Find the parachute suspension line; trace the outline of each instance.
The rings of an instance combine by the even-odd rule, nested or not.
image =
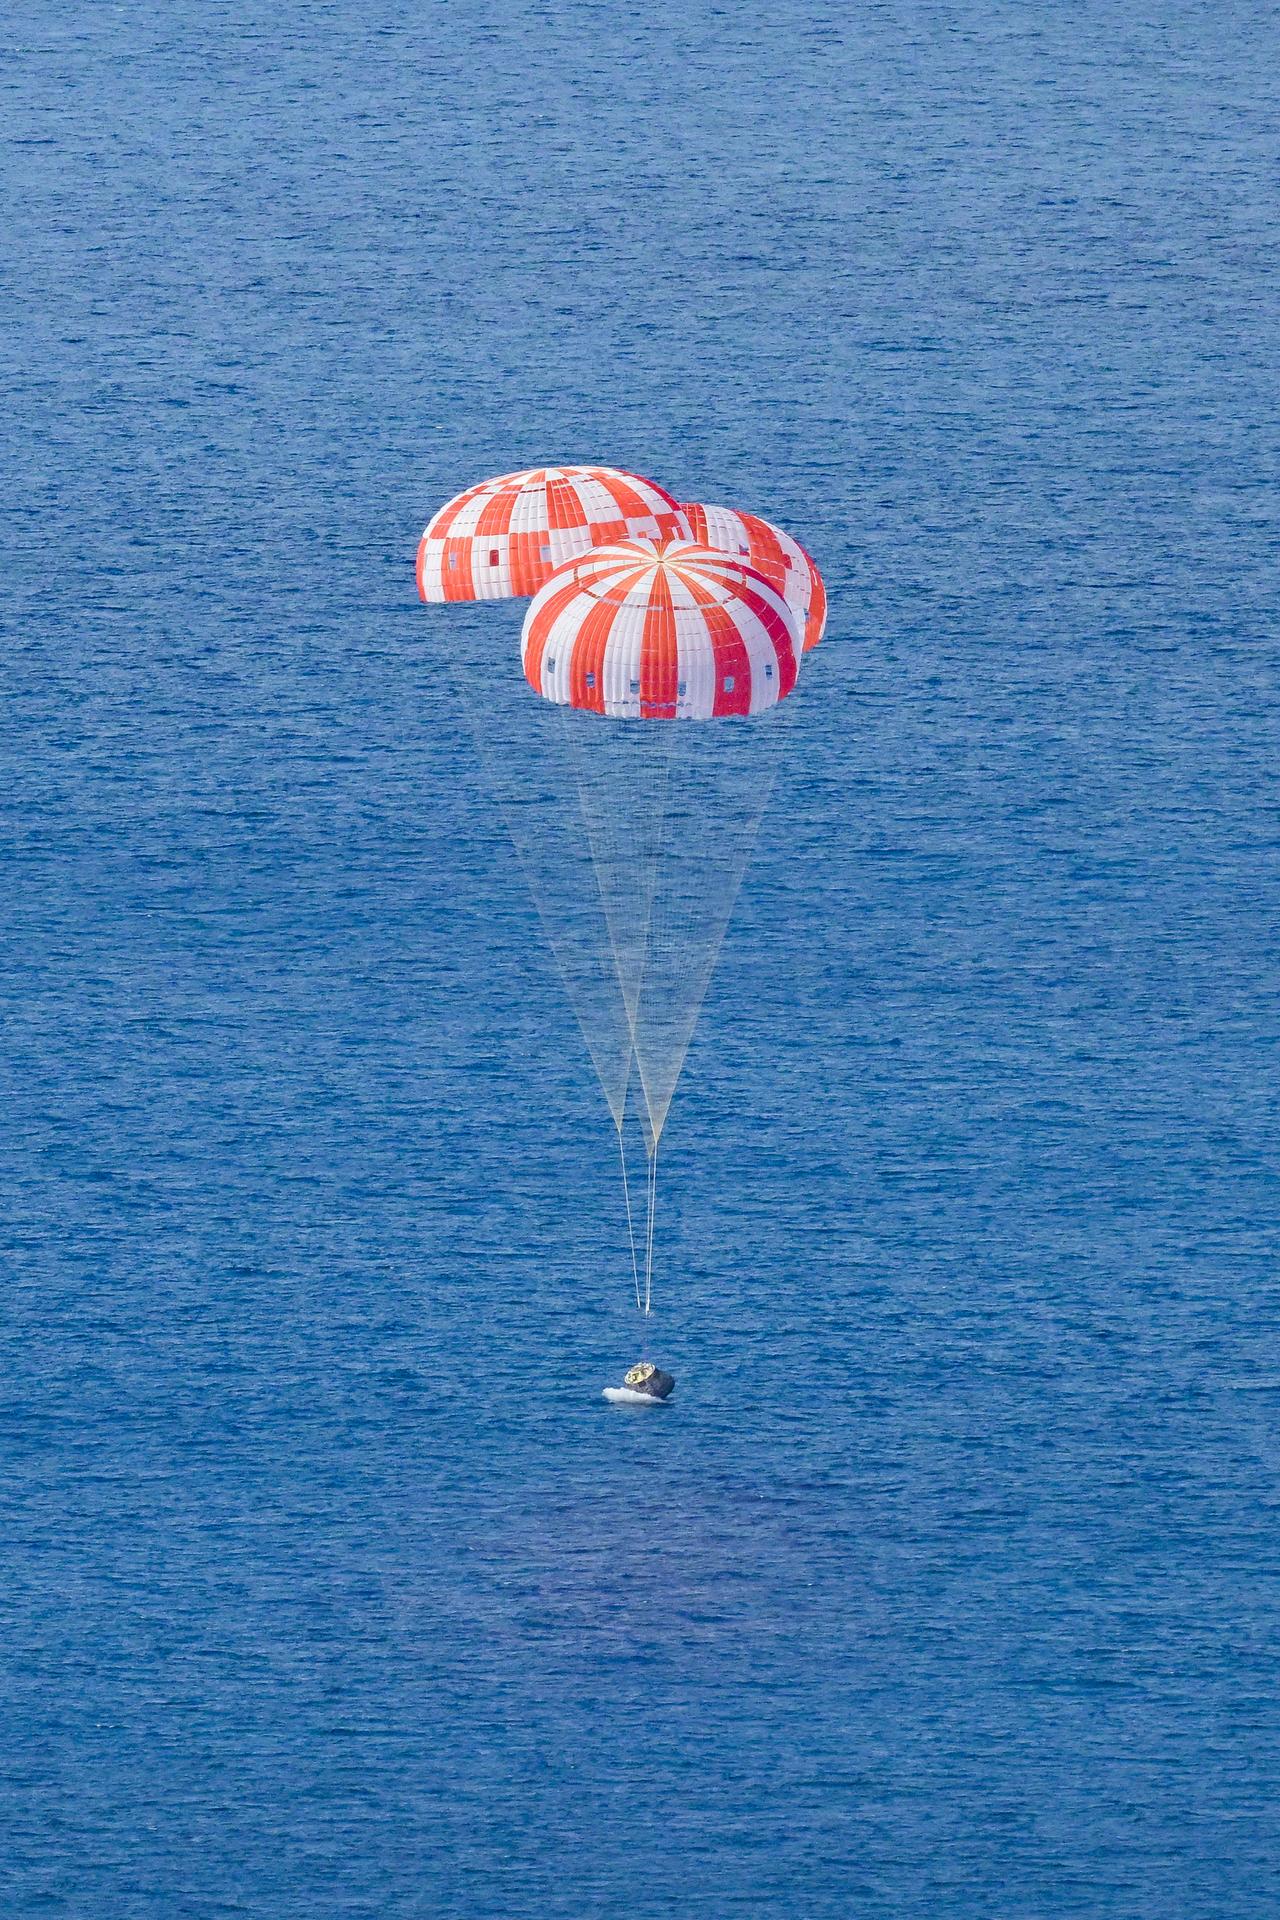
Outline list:
[[[659,732],[661,781],[655,795],[651,780],[641,779],[641,786],[649,786],[650,810],[650,846],[642,869],[644,881],[643,922],[636,945],[632,1002],[629,1008],[633,1049],[651,1141],[646,1274],[645,1314],[650,1312],[653,1236],[653,1208],[656,1195],[656,1153],[666,1112],[655,1113],[642,1054],[641,1015],[644,1010],[646,977],[651,957],[661,945],[657,917],[661,854],[672,787],[672,765],[677,739],[674,727],[661,726]],[[632,797],[633,809],[638,810],[642,792],[638,786]]]
[[[646,1272],[643,1311],[646,1316],[651,1313],[651,1306],[655,1216],[658,1142],[655,1137],[648,1167],[647,1196],[647,1221]]]
[[[643,1065],[634,1050],[658,881],[675,736],[673,729],[663,726],[655,733],[646,723],[627,723],[607,749],[592,720],[584,736],[581,715],[568,704],[558,708],[576,779],[580,808],[613,963],[625,1009],[643,1094]],[[654,748],[659,748],[660,789],[654,793]],[[583,738],[592,739],[591,754],[585,754]],[[647,838],[635,823],[647,819]],[[623,878],[638,869],[638,884]]]
[[[557,757],[555,708],[543,713],[541,702],[530,702],[523,676],[508,682],[487,672],[493,643],[484,626],[462,620],[441,627],[442,649],[455,696],[476,750],[487,787],[497,806],[534,904],[551,955],[577,1020],[615,1125],[622,1125],[632,1053],[629,1017],[621,999],[612,954],[601,950],[599,938],[577,910],[586,880],[582,839],[565,819],[566,782],[572,773],[562,746]],[[530,763],[538,765],[542,778],[530,785]]]
[[[629,1028],[634,1026],[632,1011],[625,1001],[624,975],[625,971],[618,949],[617,939],[610,911],[611,896],[603,874],[595,827],[595,811],[589,799],[581,754],[575,730],[576,711],[568,704],[558,707],[562,736],[567,745],[578,791],[580,811],[587,826],[587,842],[612,956],[614,970],[618,978]],[[628,1078],[630,1073],[630,1055],[628,1061]]]
[[[617,1130],[628,1230],[630,1252],[636,1303],[638,1310],[642,1309],[636,1242],[632,1210],[629,1193],[629,1186],[622,1123],[618,1124]]]

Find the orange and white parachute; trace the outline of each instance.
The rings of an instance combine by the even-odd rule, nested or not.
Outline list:
[[[794,537],[755,514],[701,503],[682,503],[682,510],[688,521],[693,539],[737,556],[766,577],[779,590],[800,621],[805,652],[819,644],[825,630],[827,613],[826,591],[822,576],[808,552]]]
[[[659,542],[626,541],[598,547],[554,571],[532,602],[525,619],[522,640],[525,677],[535,690],[554,703],[619,719],[704,719],[759,714],[787,695],[795,684],[801,641],[797,621],[777,588],[760,572],[727,553],[685,539]]]
[[[689,533],[678,503],[660,487],[640,476],[602,466],[577,465],[531,469],[487,480],[460,493],[433,516],[420,540],[417,562],[418,593],[423,602],[440,603],[525,597],[536,593],[555,567],[603,543],[636,538],[660,539]]]
[[[578,466],[533,469],[483,482],[458,495],[431,518],[418,551],[418,594],[428,602],[479,602],[530,596],[519,655],[489,617],[457,606],[435,633],[522,865],[617,1130],[637,1304],[648,1310],[653,1262],[658,1146],[787,735],[803,653],[822,637],[827,603],[820,573],[798,541],[754,515],[678,501],[654,483],[614,468]],[[645,1222],[637,1236],[627,1181],[625,1139],[639,1128],[647,1160]],[[651,725],[667,719],[718,724]]]

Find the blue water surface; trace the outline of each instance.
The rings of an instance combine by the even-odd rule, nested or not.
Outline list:
[[[1277,655],[1280,35],[1271,5],[781,0],[646,10],[602,0],[525,7],[172,0],[163,8],[25,0],[0,58],[8,205],[0,343],[4,638],[0,653],[3,1307],[0,1365],[0,1913],[116,1920],[666,1915],[801,1920],[1259,1920],[1280,1911]],[[653,1349],[681,1381],[667,1412],[628,1418],[598,1396],[639,1351],[608,1117],[412,586],[414,544],[436,503],[486,473],[558,459],[606,460],[791,526],[826,570],[832,621],[668,1126]]]

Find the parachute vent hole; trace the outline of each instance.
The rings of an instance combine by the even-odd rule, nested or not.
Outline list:
[[[735,676],[729,675],[724,678],[723,687],[724,692],[731,693],[735,690]]]
[[[677,689],[678,697],[684,697],[687,693],[687,683],[683,681],[679,681]]]
[[[596,675],[592,672],[588,672],[585,677],[585,683],[588,688],[594,688],[596,683]]]

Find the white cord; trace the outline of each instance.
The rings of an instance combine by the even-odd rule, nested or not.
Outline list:
[[[617,1131],[625,1199],[634,1289],[637,1308],[641,1310],[641,1299],[638,1275],[638,1266],[632,1212],[629,1194],[629,1186],[622,1126],[620,1122]]]
[[[651,1311],[651,1302],[654,1236],[654,1224],[656,1205],[657,1141],[655,1141],[649,1165],[646,1273],[645,1294],[643,1311],[647,1316]]]

